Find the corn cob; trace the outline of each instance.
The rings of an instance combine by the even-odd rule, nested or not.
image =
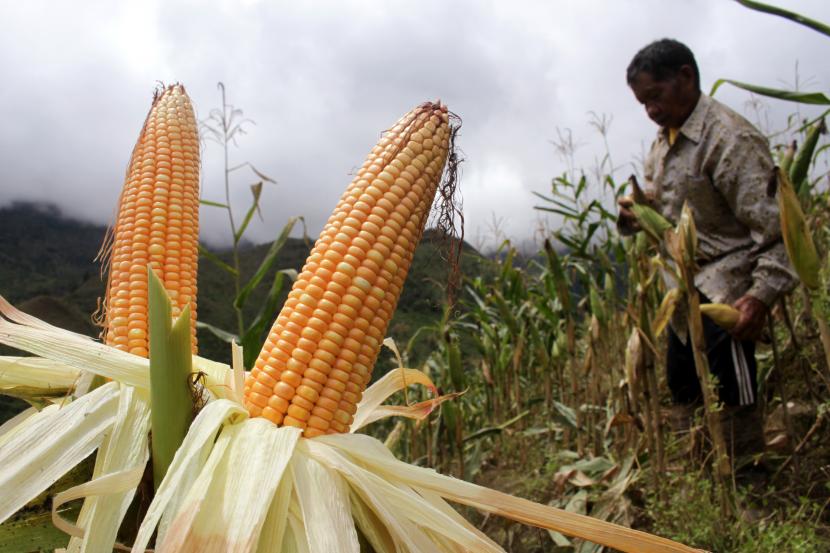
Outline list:
[[[632,407],[636,409],[640,395],[641,379],[644,374],[645,366],[645,358],[639,328],[634,328],[629,337],[626,347],[624,362],[624,366],[626,378],[628,385],[629,400]]]
[[[820,284],[820,261],[798,197],[786,173],[778,169],[778,189],[777,194],[783,241],[789,258],[793,267],[804,285],[810,289],[817,289]]]
[[[671,288],[665,295],[654,317],[652,324],[652,332],[657,338],[661,335],[671,320],[673,316],[679,301],[682,299],[680,288]]]
[[[738,322],[740,315],[737,309],[728,304],[716,303],[700,304],[701,314],[707,316],[718,325],[727,330],[732,329]]]
[[[192,350],[196,352],[195,316],[196,308],[196,276],[198,252],[199,164],[199,145],[197,124],[193,108],[183,86],[173,85],[157,93],[133,151],[120,199],[117,220],[111,232],[108,256],[109,271],[105,307],[104,335],[106,343],[124,351],[148,357],[148,294],[147,267],[148,263],[162,281],[172,301],[172,315],[177,318],[186,305],[190,305]]]
[[[306,437],[348,430],[374,364],[408,272],[415,248],[421,237],[447,158],[451,133],[447,108],[441,104],[425,103],[406,115],[373,148],[326,224],[272,328],[245,386],[245,403],[252,416],[263,416],[275,423],[303,428]]]
[[[644,231],[658,242],[663,240],[665,231],[672,228],[672,224],[656,211],[647,205],[635,203],[631,206],[631,210],[635,215],[640,226]]]
[[[687,202],[684,202],[680,217],[675,232],[678,237],[677,246],[680,259],[676,259],[677,263],[681,263],[690,268],[694,268],[696,263],[698,247],[698,241],[696,227],[692,213]],[[686,286],[693,286],[693,279],[686,279]]]

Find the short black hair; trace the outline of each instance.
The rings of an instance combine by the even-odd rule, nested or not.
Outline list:
[[[658,82],[676,76],[683,65],[690,65],[694,71],[695,85],[699,90],[700,86],[699,71],[693,53],[685,44],[673,39],[664,38],[650,43],[635,54],[627,69],[627,81],[630,86],[638,74],[642,72],[648,73]]]

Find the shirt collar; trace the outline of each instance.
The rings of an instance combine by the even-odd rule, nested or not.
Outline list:
[[[678,134],[682,135],[695,143],[699,143],[703,131],[703,127],[705,119],[712,101],[711,98],[701,92],[699,99],[695,107],[689,116],[680,128]],[[664,139],[668,142],[668,128],[661,128],[660,131]]]

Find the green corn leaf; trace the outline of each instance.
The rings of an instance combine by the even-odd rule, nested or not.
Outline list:
[[[152,448],[154,487],[158,488],[187,432],[194,417],[194,407],[189,382],[192,360],[190,336],[190,306],[185,307],[181,315],[175,322],[171,322],[171,302],[160,280],[148,265],[149,299],[150,358],[150,373]]]
[[[261,282],[273,265],[279,252],[287,240],[294,226],[298,220],[303,220],[303,217],[291,217],[283,228],[278,238],[274,240],[268,252],[253,276],[240,291],[234,301],[234,307],[241,310],[247,299],[251,293]]]
[[[569,253],[573,256],[584,257],[583,248],[585,247],[577,241],[563,233],[557,231],[554,234],[556,238],[571,250]]]
[[[742,5],[748,8],[761,12],[781,17],[802,25],[830,37],[830,26],[799,14],[785,9],[752,0],[736,0]]]
[[[560,209],[552,208],[541,206],[533,206],[534,209],[551,213],[558,214],[567,219],[575,217],[573,213],[569,211],[565,211]]]
[[[263,182],[261,181],[251,186],[251,189],[253,197],[253,201],[246,214],[239,228],[234,235],[234,243],[236,244],[240,241],[252,218],[255,213],[259,213],[259,202],[263,186]]]
[[[824,120],[822,119],[810,127],[806,138],[801,148],[798,152],[789,170],[790,181],[794,187],[796,194],[800,193],[807,178],[809,168],[813,158],[820,135],[824,132]]]
[[[209,331],[215,336],[226,343],[239,342],[239,337],[235,334],[224,330],[207,323],[201,321],[197,321],[196,324],[197,329],[201,329]]]
[[[552,203],[562,210],[563,213],[568,217],[578,217],[580,213],[571,206],[560,201],[545,196],[536,192],[533,193],[546,201],[547,201]],[[538,207],[536,209],[548,210],[551,208]]]
[[[234,268],[223,261],[215,254],[206,249],[205,247],[200,244],[199,247],[199,252],[201,256],[202,256],[219,268],[235,277],[237,276],[237,272]]]
[[[728,83],[742,89],[764,96],[781,100],[813,105],[830,105],[830,99],[825,94],[818,92],[805,92],[791,91],[771,88],[754,85],[730,79],[719,79],[714,84],[710,92],[710,96],[713,96],[723,83]]]
[[[784,171],[789,173],[791,167],[795,156],[796,148],[796,141],[791,141],[786,147],[783,152],[780,156],[779,165]]]
[[[225,209],[229,209],[229,206],[226,204],[203,199],[200,199],[199,201],[201,205],[205,205],[208,206],[221,208]]]
[[[541,193],[536,191],[532,191],[532,195],[533,194],[542,199],[549,202],[553,202],[556,201],[552,198]]]

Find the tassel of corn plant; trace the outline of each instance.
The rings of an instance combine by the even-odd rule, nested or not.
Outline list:
[[[172,85],[155,94],[152,105],[132,154],[119,204],[117,219],[102,255],[109,266],[108,283],[105,304],[104,332],[106,343],[119,349],[144,357],[148,356],[148,289],[147,270],[148,264],[161,280],[172,301],[172,315],[177,318],[187,305],[191,307],[191,349],[196,353],[196,277],[198,250],[199,171],[199,144],[197,124],[193,108],[183,86]]]
[[[272,328],[245,386],[245,404],[253,416],[262,416],[279,425],[302,427],[307,437],[348,431],[393,313],[443,173],[454,132],[447,109],[440,102],[422,104],[398,121],[379,141],[340,200],[322,232]]]

